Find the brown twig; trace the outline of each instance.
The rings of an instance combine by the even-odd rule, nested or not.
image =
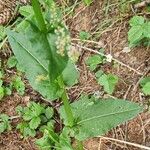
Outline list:
[[[150,0],[145,0],[141,2],[134,5],[134,8],[137,9],[145,7],[150,4]]]

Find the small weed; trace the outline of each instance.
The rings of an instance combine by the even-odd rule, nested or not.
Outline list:
[[[41,148],[50,149],[58,149],[73,150],[71,143],[71,137],[79,141],[78,146],[85,140],[89,138],[104,134],[117,125],[132,118],[142,111],[144,109],[137,104],[125,100],[103,99],[100,100],[86,95],[80,97],[78,101],[71,103],[66,90],[66,86],[73,86],[78,79],[78,73],[68,54],[70,50],[70,46],[71,40],[67,29],[60,18],[61,14],[54,1],[51,0],[43,2],[46,9],[40,9],[40,3],[36,0],[32,0],[32,10],[34,13],[30,19],[29,17],[26,25],[23,30],[15,31],[8,29],[7,32],[9,42],[16,57],[19,64],[23,66],[27,78],[32,87],[48,100],[62,99],[63,105],[58,110],[58,114],[62,121],[63,128],[58,134],[54,130],[53,109],[44,107],[39,104],[32,102],[26,108],[19,107],[19,113],[23,120],[17,127],[23,135],[24,137],[31,136],[35,136],[37,131],[41,131],[44,132],[43,137],[36,142]],[[102,72],[97,73],[98,82],[104,86],[104,90],[110,94],[112,94],[118,81],[118,77],[111,74],[105,74]],[[89,57],[88,64],[92,70],[95,70],[98,65],[103,63],[103,57],[97,55],[90,58]],[[13,87],[23,95],[25,87],[20,77],[17,77],[13,82]],[[112,62],[112,56],[108,54],[107,61]],[[83,1],[88,5],[89,5],[93,2],[90,0]],[[85,33],[84,33],[82,38],[86,38]],[[82,145],[80,150],[83,150]]]
[[[88,65],[90,70],[93,71],[97,68],[97,66],[104,63],[105,61],[104,57],[99,55],[92,55],[94,56],[90,56],[86,61],[87,66]]]
[[[11,130],[11,126],[9,120],[9,116],[5,114],[0,114],[0,133],[2,133],[6,131]]]
[[[108,94],[112,94],[114,92],[116,84],[118,83],[118,77],[116,75],[110,74],[106,75],[108,74],[102,74],[101,76],[99,75],[101,77],[97,78],[98,83],[104,87],[104,91],[108,93]]]
[[[150,95],[150,77],[146,77],[142,79],[140,83],[140,84],[142,88],[142,92],[146,95]]]
[[[88,40],[90,37],[91,36],[90,33],[84,31],[80,31],[79,34],[80,41],[81,40]]]
[[[22,77],[16,76],[13,78],[11,85],[13,89],[14,88],[20,95],[23,95],[25,91],[25,85],[21,78]]]
[[[146,20],[144,17],[140,16],[134,16],[129,22],[129,23],[131,27],[129,31],[128,32],[128,37],[129,45],[130,47],[134,47],[140,45],[142,43],[146,45],[149,45],[150,43],[150,21]]]
[[[27,107],[24,107],[24,108],[20,106],[17,107],[16,110],[23,120],[22,122],[18,124],[17,129],[19,129],[23,136],[23,137],[27,137],[29,136],[34,137],[36,134],[37,129],[38,129],[44,125],[44,124],[48,124],[47,123],[52,121],[53,122],[52,118],[53,116],[53,109],[50,107],[46,107],[46,108],[40,104],[39,103],[31,102],[30,102]]]

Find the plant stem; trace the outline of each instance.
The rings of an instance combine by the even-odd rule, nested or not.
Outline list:
[[[32,5],[36,19],[38,23],[39,27],[41,31],[46,33],[47,29],[46,30],[46,25],[43,17],[40,5],[38,0],[32,0]]]
[[[62,95],[62,99],[64,106],[67,118],[68,118],[68,123],[70,127],[72,127],[74,123],[74,119],[70,104],[69,103],[68,97],[66,91],[65,89]]]
[[[63,81],[63,77],[61,76],[62,77],[58,77],[59,85],[60,83],[61,88],[63,88],[63,93],[61,97],[64,105],[65,112],[67,117],[68,123],[68,124],[71,128],[74,124],[74,119],[70,104],[69,103],[69,102],[66,89],[65,88],[64,82]]]

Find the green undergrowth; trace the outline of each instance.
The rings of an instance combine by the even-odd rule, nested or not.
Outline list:
[[[15,28],[7,27],[4,34],[7,34],[8,40],[14,54],[15,55],[8,59],[7,64],[8,69],[16,69],[17,72],[22,72],[34,90],[38,92],[45,100],[51,103],[39,103],[31,100],[26,106],[19,106],[15,109],[21,121],[15,128],[21,133],[21,138],[25,138],[32,137],[36,138],[36,143],[40,149],[49,150],[55,149],[58,150],[83,150],[82,142],[87,139],[105,134],[113,128],[130,120],[137,116],[139,113],[143,112],[143,107],[136,103],[123,99],[112,98],[104,99],[103,97],[98,98],[93,95],[81,94],[81,96],[75,101],[68,96],[68,90],[75,85],[78,84],[80,73],[77,68],[78,68],[73,58],[76,57],[76,52],[72,50],[70,33],[62,18],[63,17],[60,9],[53,0],[40,1],[36,0],[32,0],[32,6],[22,6],[19,13],[26,18]],[[104,72],[101,68],[106,63],[112,62],[112,57],[105,55],[105,50],[100,48],[100,53],[104,54],[102,56],[98,54],[90,56],[86,61],[87,68],[95,75],[95,79],[105,93],[113,96],[113,94],[119,82],[119,77],[111,73]],[[25,85],[21,80],[22,73],[20,75],[14,76],[9,84],[11,88],[10,91],[14,90],[21,95],[25,94]],[[0,118],[1,133],[11,129],[10,124],[11,117],[3,114]],[[148,77],[141,80],[140,84],[141,90],[146,96],[149,95],[149,79]],[[0,89],[1,99],[5,96],[5,82],[3,82],[5,74],[3,70],[0,73],[0,85],[4,90]],[[84,31],[80,31],[79,36],[81,41],[89,40],[92,37],[90,33]],[[50,105],[57,101],[61,106],[57,108],[54,108]],[[105,10],[106,17],[110,6],[107,2]],[[82,1],[88,6],[94,1]],[[76,147],[71,146],[74,140],[78,141]],[[61,126],[60,130],[56,130],[57,126]],[[134,43],[131,37],[131,43]]]

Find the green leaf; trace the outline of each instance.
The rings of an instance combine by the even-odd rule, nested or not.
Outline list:
[[[96,78],[99,78],[105,73],[101,70],[97,71],[95,74]]]
[[[5,95],[6,95],[10,96],[12,93],[12,91],[10,87],[5,87],[4,91]]]
[[[67,66],[64,70],[63,73],[63,77],[65,85],[70,87],[71,86],[72,86],[77,83],[77,79],[79,78],[79,73],[75,67],[75,65],[70,61],[68,61],[68,65]]]
[[[52,141],[50,140],[49,135],[47,130],[45,130],[44,133],[43,137],[39,139],[36,140],[36,144],[41,148],[39,149],[46,150],[51,150],[51,148],[53,145],[52,146]]]
[[[45,112],[45,110],[43,106],[39,104],[34,102],[30,102],[29,106],[24,108],[23,114],[24,112],[23,117],[23,118],[25,121],[29,121],[33,119],[34,118],[38,117]]]
[[[21,123],[17,125],[17,130],[18,128],[23,135],[24,138],[25,136],[25,138],[29,136],[34,137],[36,134],[35,130],[31,129],[30,128],[28,124],[29,123],[23,122],[21,122]]]
[[[135,26],[131,28],[128,33],[128,39],[131,45],[140,41],[143,37],[143,30],[142,26]]]
[[[137,115],[139,113],[144,109],[137,104],[129,101],[124,100],[104,99],[98,99],[98,100],[93,97],[90,99],[86,96],[84,96],[80,98],[80,100],[73,103],[71,105],[74,115],[76,119],[76,123],[72,129],[75,133],[75,138],[82,141],[83,140],[100,135],[104,135],[105,134],[110,130],[118,125],[122,124],[126,121],[131,119]],[[63,106],[60,111],[61,112],[61,116],[64,120],[64,122],[66,122],[66,118]]]
[[[134,26],[143,25],[145,21],[145,19],[141,16],[133,16],[135,17],[131,18],[130,22],[129,20],[130,26]]]
[[[25,107],[23,112],[24,114],[23,113],[23,118],[25,121],[29,121],[33,118],[35,117],[35,116],[31,109],[27,107]]]
[[[20,95],[23,95],[25,91],[25,85],[21,79],[21,77],[17,76],[13,79],[12,84],[13,86],[17,91]]]
[[[0,87],[0,100],[2,100],[2,99],[5,95],[4,88],[2,87]]]
[[[23,67],[26,73],[26,75],[30,83],[35,90],[36,90],[46,98],[54,100],[55,99],[58,97],[56,93],[57,93],[57,87],[54,85],[53,87],[50,83],[50,81],[48,77],[48,61],[47,59],[48,51],[41,52],[43,51],[40,50],[45,49],[41,46],[44,44],[38,44],[40,43],[36,40],[33,40],[34,42],[29,41],[28,36],[21,33],[15,33],[11,31],[8,32],[9,41],[13,49],[13,51],[18,61]],[[38,41],[42,41],[43,40],[41,35],[37,35],[33,38],[40,40]],[[36,34],[32,34],[32,36],[34,35]],[[34,67],[34,72],[33,70]]]
[[[98,64],[104,63],[103,62],[103,58],[99,55],[94,55],[90,57],[89,57],[86,62],[86,63],[89,67],[91,71],[95,70]]]
[[[149,82],[150,82],[150,77],[147,77],[143,78],[140,82],[140,84],[142,87],[145,86],[146,83]]]
[[[115,87],[118,82],[118,77],[115,75],[109,74],[107,75],[105,74],[101,76],[98,78],[98,83],[103,86],[104,86],[104,91],[108,93],[108,94],[112,94],[114,91]]]
[[[31,28],[30,27],[29,31],[26,31],[26,33],[18,33],[11,31],[7,31],[9,41],[12,47],[14,53],[20,65],[23,66],[26,73],[27,79],[28,77],[29,81],[33,88],[43,95],[45,98],[53,100],[59,97],[61,93],[60,92],[60,88],[58,85],[54,80],[58,76],[62,73],[67,64],[68,58],[65,54],[65,56],[61,56],[61,55],[57,53],[56,45],[57,37],[55,34],[47,34],[47,36],[36,30],[36,31]],[[49,75],[50,73],[50,77],[49,79]],[[34,72],[33,70],[34,67]]]
[[[66,128],[68,127],[65,127],[59,137],[59,142],[58,146],[59,146],[61,150],[75,150],[72,148],[71,139],[69,133],[70,131]]]
[[[148,82],[143,86],[142,90],[145,95],[150,95],[150,82]]]
[[[17,64],[17,58],[16,60],[15,56],[12,56],[8,59],[7,64],[8,68],[12,68],[16,66]]]
[[[26,6],[23,6],[19,8],[19,12],[22,16],[27,17],[30,15],[33,15],[34,13],[32,7],[33,6],[28,6],[30,5]]]
[[[150,22],[145,22],[147,23],[143,24],[143,28],[144,32],[143,30],[143,36],[150,39]]]
[[[80,31],[79,34],[79,36],[81,40],[88,40],[90,37],[90,33],[84,31]]]
[[[26,71],[24,69],[23,66],[18,63],[17,62],[17,66],[16,64],[17,71],[24,72]]]
[[[41,122],[41,121],[40,117],[34,117],[36,118],[32,118],[32,119],[29,123],[29,127],[32,129],[37,129]]]
[[[35,117],[37,117],[41,115],[41,114],[45,112],[45,110],[43,106],[41,104],[33,102],[30,102],[29,108],[30,108]]]
[[[52,118],[54,113],[53,108],[49,107],[47,107],[45,111],[45,116],[46,114],[47,119],[51,119]]]
[[[94,1],[92,0],[83,0],[84,3],[88,6]]]
[[[5,114],[0,114],[0,133],[2,133],[7,130],[10,130],[11,128],[11,126],[9,122],[9,116]]]
[[[22,106],[17,106],[16,108],[16,112],[21,116],[22,116],[24,112],[23,113],[24,110]]]

